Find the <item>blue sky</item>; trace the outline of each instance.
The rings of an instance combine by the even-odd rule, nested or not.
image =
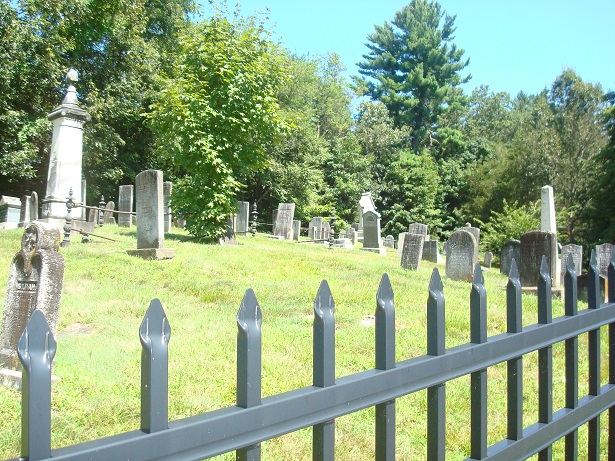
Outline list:
[[[466,71],[472,75],[472,80],[465,87],[468,92],[482,84],[488,84],[492,92],[505,91],[515,96],[520,90],[533,95],[550,86],[563,69],[569,67],[575,70],[584,81],[601,84],[604,90],[615,88],[615,0],[440,0],[441,8],[450,15],[456,15],[455,44],[466,51],[464,57],[471,59]],[[331,52],[339,54],[350,75],[358,73],[356,65],[367,51],[365,44],[375,25],[392,20],[396,12],[411,0],[239,0],[235,2],[229,0],[230,9],[236,3],[240,4],[242,15],[250,15],[269,9],[268,27],[285,47],[301,55],[319,55]]]

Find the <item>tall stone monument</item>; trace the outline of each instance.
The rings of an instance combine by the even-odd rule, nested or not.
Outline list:
[[[158,170],[146,170],[137,175],[135,180],[137,227],[137,250],[127,250],[128,254],[146,259],[172,259],[175,254],[174,249],[164,247],[163,198],[163,172]]]
[[[554,202],[554,195],[553,188],[548,185],[541,188],[541,230],[555,233],[557,232]]]
[[[163,184],[163,194],[164,228],[164,233],[169,233],[171,229],[172,221],[171,199],[172,193],[172,182],[166,180]]]
[[[82,172],[82,135],[84,122],[91,120],[88,112],[80,108],[74,84],[78,81],[78,72],[74,69],[70,69],[66,77],[68,85],[67,92],[60,106],[48,115],[48,119],[53,122],[53,133],[47,181],[46,195],[42,202],[42,217],[48,219],[65,219],[67,214],[66,199],[72,187],[74,203],[83,204],[83,199],[81,190]],[[81,218],[81,208],[74,208],[71,213],[73,218]]]
[[[15,372],[21,369],[17,353],[17,343],[32,312],[37,309],[43,312],[51,330],[55,334],[57,327],[64,272],[64,259],[58,251],[61,239],[59,228],[46,223],[36,222],[27,226],[22,237],[21,250],[15,254],[10,266],[7,287],[7,291],[0,336],[0,368],[0,378],[4,383],[15,377]]]

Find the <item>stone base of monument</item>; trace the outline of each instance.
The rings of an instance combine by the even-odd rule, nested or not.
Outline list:
[[[127,250],[128,255],[139,257],[143,259],[150,260],[161,260],[170,259],[174,258],[175,254],[175,250],[172,248],[147,248],[145,249]]]
[[[353,245],[350,239],[346,238],[339,238],[334,240],[332,247],[335,248],[339,248],[351,250],[353,249]]]
[[[383,256],[386,256],[386,248],[384,247],[380,247],[382,248],[361,248],[362,251],[367,251],[377,253]]]

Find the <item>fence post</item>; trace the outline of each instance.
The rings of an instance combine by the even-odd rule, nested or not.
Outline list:
[[[552,368],[552,347],[549,346],[538,350],[538,365],[539,423],[543,423],[547,424],[552,422],[553,416],[552,393],[553,388],[552,377],[553,373]],[[548,324],[552,323],[552,282],[546,257],[543,254],[540,271],[540,276],[538,282],[538,324]],[[552,446],[549,446],[538,453],[538,461],[546,461],[552,459]]]
[[[376,297],[377,303],[375,315],[375,342],[376,370],[389,370],[395,368],[395,324],[394,295],[388,275],[383,274]],[[395,441],[396,437],[395,430],[395,399],[376,405],[375,411],[375,437],[376,461],[395,461]]]
[[[588,331],[589,390],[588,394],[592,396],[597,396],[600,392],[600,329]],[[600,278],[595,251],[591,251],[590,262],[587,275],[588,279],[588,309],[598,309],[600,306]],[[600,457],[600,417],[598,416],[588,421],[588,460],[594,460],[598,461]]]
[[[507,438],[511,440],[520,440],[523,436],[523,357],[519,356],[507,361]],[[512,334],[522,332],[522,292],[518,269],[515,259],[512,259],[507,288],[507,333]]]
[[[314,304],[313,345],[313,386],[318,387],[328,387],[335,384],[335,323],[334,314],[335,304],[327,280],[322,280]],[[335,444],[335,421],[331,420],[313,426],[313,461],[334,460]]]
[[[51,364],[56,352],[56,342],[50,330],[43,313],[35,308],[18,342],[17,352],[22,365],[22,402],[21,457],[30,461],[47,459],[51,457]]]
[[[608,328],[609,334],[609,384],[615,384],[615,323],[610,323]],[[611,303],[615,302],[615,252],[612,252],[610,263],[608,269],[608,301]],[[615,453],[615,406],[612,406],[609,411],[608,453]]]
[[[471,373],[471,457],[478,460],[486,458],[487,454],[487,369],[485,368]],[[486,292],[482,270],[480,264],[476,263],[470,299],[471,343],[480,344],[487,342],[487,311]]]
[[[446,404],[445,383],[427,388],[427,458],[431,461],[445,461],[445,416]],[[429,295],[427,303],[427,355],[438,356],[445,354],[445,303],[442,280],[436,267],[434,268],[429,285]]]
[[[578,407],[578,338],[579,337],[575,336],[565,341],[565,359],[566,399],[566,408],[574,409]],[[566,316],[576,316],[578,312],[578,303],[577,276],[572,258],[568,258],[568,261],[564,277],[565,313]],[[574,430],[565,436],[565,460],[574,460],[578,459],[578,431]]]
[[[237,314],[238,333],[237,338],[237,406],[244,408],[250,408],[261,404],[261,389],[262,351],[261,336],[262,312],[252,289],[247,289]],[[261,457],[260,443],[237,450],[235,458],[239,461],[259,461]]]
[[[141,364],[141,431],[148,433],[154,433],[168,428],[168,346],[171,334],[171,328],[159,299],[153,299],[150,303],[139,329],[140,340],[142,345]]]

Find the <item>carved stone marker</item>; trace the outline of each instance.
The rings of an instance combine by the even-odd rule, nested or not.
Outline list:
[[[423,245],[423,250],[422,259],[433,263],[437,263],[440,257],[439,250],[439,244],[437,240],[426,240]]]
[[[137,229],[137,250],[127,250],[128,254],[146,259],[169,259],[173,258],[175,253],[174,249],[164,248],[163,205],[163,191],[162,189],[163,177],[162,171],[156,170],[147,170],[138,174],[135,181],[136,199]]]
[[[395,240],[393,236],[391,235],[387,235],[384,240],[383,243],[384,246],[388,248],[394,249],[395,247]]]
[[[469,232],[474,236],[475,240],[475,248],[474,263],[475,265],[478,261],[478,257],[480,241],[480,229],[475,227],[472,227],[468,222],[464,227],[460,228],[460,230],[464,230]]]
[[[123,212],[118,214],[118,226],[131,228],[132,222],[131,215],[126,213],[131,213],[133,210],[133,205],[134,185],[123,185],[119,187],[118,211]]]
[[[106,224],[115,224],[115,218],[113,214],[113,212],[115,209],[115,202],[111,201],[110,201],[105,205],[105,209],[103,217],[103,223]]]
[[[292,234],[293,240],[298,241],[299,241],[300,235],[301,225],[301,221],[299,220],[293,220],[292,227]]]
[[[596,245],[595,250],[598,268],[600,273],[600,276],[605,279],[608,277],[608,268],[610,261],[612,252],[614,251],[615,245],[609,243],[605,243],[600,245]]]
[[[526,233],[522,235],[520,240],[521,256],[521,262],[519,265],[521,286],[536,286],[540,276],[540,271],[542,256],[546,256],[550,275],[553,281],[553,287],[556,283],[557,245],[556,234],[546,231],[542,231],[535,230]]]
[[[403,252],[403,248],[405,239],[405,236],[409,233],[407,232],[403,232],[398,235],[398,237],[397,252],[399,257],[401,257]]]
[[[274,231],[274,235],[281,238],[285,240],[292,240],[292,224],[294,217],[295,203],[280,203],[278,207]]]
[[[571,258],[574,264],[575,271],[577,275],[581,275],[582,267],[582,263],[583,247],[580,245],[573,244],[563,245],[561,251],[561,280],[564,280],[565,273],[568,266],[568,259]],[[607,267],[608,270],[608,264]]]
[[[382,255],[386,255],[386,249],[381,244],[380,214],[374,211],[368,211],[363,213],[363,246],[362,250],[376,252]]]
[[[426,224],[418,223],[413,223],[409,225],[408,232],[412,234],[419,234],[427,236],[428,234],[428,227]]]
[[[163,220],[164,224],[164,232],[166,233],[170,232],[172,223],[171,197],[172,195],[172,182],[165,181],[167,182],[163,182],[163,208],[164,216]]]
[[[238,235],[247,236],[249,231],[249,225],[250,207],[250,203],[246,201],[240,201],[238,204],[238,212],[236,222],[236,228],[235,233]]]
[[[554,202],[554,195],[553,188],[549,185],[542,187],[541,192],[541,230],[556,233],[557,231],[556,226],[556,222]]]
[[[16,371],[21,369],[17,353],[17,343],[33,310],[38,309],[44,314],[52,333],[56,333],[64,271],[64,259],[58,251],[61,239],[60,231],[55,226],[37,221],[27,226],[22,237],[21,250],[15,254],[10,266],[0,340],[0,367]],[[14,374],[2,371],[0,377],[4,381],[9,381]]]
[[[486,268],[491,268],[493,255],[492,252],[486,252],[484,258],[483,266]]]
[[[446,249],[446,276],[452,280],[465,281],[471,282],[474,276],[475,256],[476,241],[473,234],[464,228],[455,232],[448,238]]]
[[[377,212],[376,211],[375,205],[371,196],[371,192],[366,192],[361,194],[362,195],[359,201],[358,208],[359,223],[358,224],[358,230],[362,230],[364,226],[363,219],[363,214],[369,211],[373,212]]]
[[[322,239],[322,233],[323,217],[313,217],[308,226],[308,237],[314,240],[318,240]]]
[[[509,275],[513,258],[516,262],[518,268],[521,264],[521,259],[520,240],[510,240],[503,245],[501,250],[500,257],[500,273],[507,275]]]
[[[403,269],[418,271],[422,259],[423,247],[425,240],[425,234],[415,234],[409,233],[405,236],[400,264]]]

